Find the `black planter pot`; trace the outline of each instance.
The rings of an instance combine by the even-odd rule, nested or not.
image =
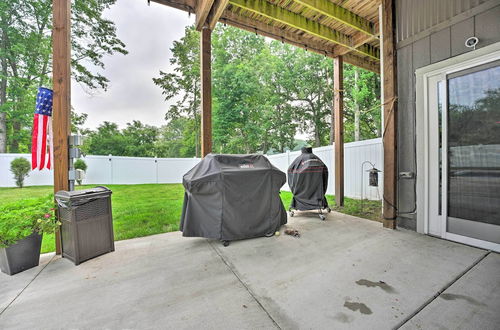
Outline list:
[[[1,271],[9,275],[13,275],[28,269],[38,266],[39,264],[42,237],[39,233],[34,233],[29,236],[6,248],[0,248],[0,267]]]

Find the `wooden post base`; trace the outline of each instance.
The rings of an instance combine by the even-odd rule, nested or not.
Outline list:
[[[391,220],[385,219],[383,221],[383,227],[386,228],[392,229],[396,229],[396,221],[395,219]]]

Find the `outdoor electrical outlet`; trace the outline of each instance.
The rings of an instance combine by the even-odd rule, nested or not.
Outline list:
[[[69,136],[69,145],[72,146],[79,146],[83,145],[84,141],[85,138],[83,136],[79,135],[73,135]]]
[[[70,158],[80,158],[81,156],[81,150],[78,148],[70,148],[69,152]]]
[[[400,178],[403,179],[413,179],[414,177],[414,172],[400,172],[399,175]]]

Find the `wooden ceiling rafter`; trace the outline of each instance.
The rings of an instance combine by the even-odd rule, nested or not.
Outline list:
[[[307,0],[294,0],[286,2],[286,7],[298,12],[302,6],[305,15],[309,21],[321,21],[328,30],[343,23],[351,32],[345,29],[340,29],[347,33],[350,40],[350,47],[342,46],[331,41],[311,34],[306,31],[299,29],[254,12],[250,12],[231,5],[229,0],[150,0],[158,3],[186,11],[190,13],[200,13],[200,20],[201,27],[206,26],[213,29],[218,21],[252,32],[256,32],[265,36],[279,41],[286,42],[298,47],[332,58],[343,54],[344,62],[378,73],[380,72],[380,61],[376,58],[371,57],[359,52],[352,52],[353,48],[369,46],[379,52],[377,45],[379,38],[378,22],[372,23],[373,34],[371,35],[352,28],[352,24],[346,24],[340,20],[336,20],[329,15],[325,15],[311,8],[315,1],[308,0],[309,7],[301,4]],[[347,1],[335,4],[366,20],[372,22],[376,19],[368,4],[361,6],[357,2]],[[207,10],[200,10],[207,7],[210,2],[210,7],[207,14]],[[201,24],[201,15],[206,17]],[[275,1],[268,3],[276,6]]]
[[[332,2],[323,0],[293,0],[297,3],[315,11],[321,14],[334,19],[359,31],[363,33],[372,37],[376,35],[376,30],[374,24],[368,20],[348,10],[347,9]]]
[[[344,51],[344,49],[331,43],[318,38],[310,37],[306,34],[301,35],[251,18],[238,15],[231,11],[225,11],[220,19],[221,22],[250,32],[263,35],[272,39],[288,43],[300,48],[331,58],[337,57],[339,52]],[[350,54],[344,55],[344,62],[351,64],[376,73],[380,73],[380,67],[379,62]]]
[[[380,53],[377,48],[367,44],[361,44],[358,48],[354,47],[352,38],[329,27],[321,24],[316,21],[311,20],[301,15],[270,3],[265,0],[230,0],[229,2],[232,6],[260,15],[275,21],[305,32],[311,35],[340,45],[358,53],[379,61]]]
[[[149,1],[153,2],[170,7],[185,11],[189,13],[195,13],[196,1],[197,0],[181,0],[183,1],[175,0],[151,0]]]
[[[213,30],[214,29],[216,24],[219,20],[226,8],[229,3],[229,0],[215,0],[215,1],[208,17],[208,25],[211,30]]]
[[[199,32],[204,27],[210,12],[214,3],[214,0],[197,0],[196,6],[195,9],[196,14],[195,25],[196,28]]]

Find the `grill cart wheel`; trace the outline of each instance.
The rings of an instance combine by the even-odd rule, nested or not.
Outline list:
[[[231,241],[224,240],[226,241],[222,241],[223,246],[225,247],[229,246],[230,242]]]
[[[327,208],[327,212],[330,213],[331,213],[331,208]]]
[[[319,217],[323,222],[326,218],[324,215],[320,214]]]
[[[290,211],[290,217],[293,217],[294,216],[294,212],[292,211]]]

